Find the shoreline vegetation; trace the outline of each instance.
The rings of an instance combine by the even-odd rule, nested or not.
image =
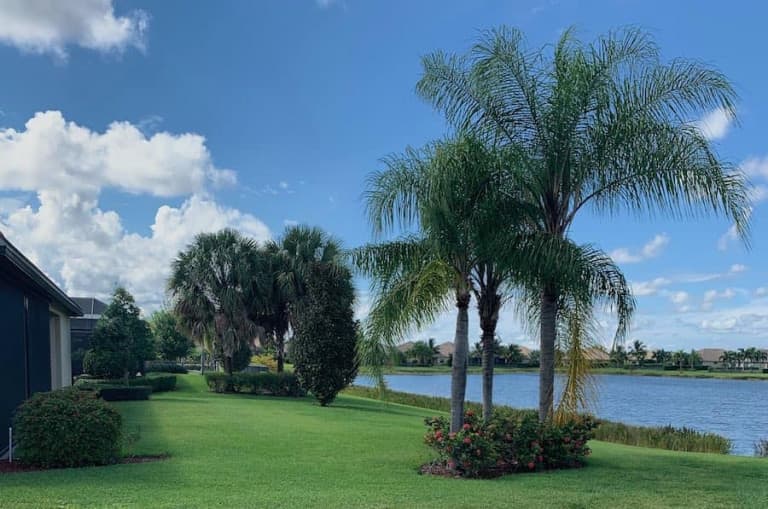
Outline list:
[[[682,452],[729,454],[732,446],[729,439],[713,433],[701,432],[688,428],[677,428],[670,426],[648,426],[630,425],[599,418],[600,425],[595,431],[595,440],[633,446]],[[350,386],[345,390],[344,394],[441,412],[447,412],[450,408],[450,398],[421,395],[398,391],[386,390],[382,392],[374,388],[357,386]],[[495,405],[494,408],[517,413],[528,411],[536,412],[532,409],[519,409],[503,405]],[[465,407],[476,412],[481,411],[482,406],[475,402],[466,402]]]
[[[768,381],[768,373],[749,371],[713,371],[691,370],[672,370],[637,368],[633,369],[609,367],[592,369],[590,373],[594,375],[622,375],[690,378],[702,378],[740,380],[761,380]],[[446,365],[440,366],[396,366],[387,370],[385,374],[398,375],[402,374],[419,375],[451,374],[451,367]],[[494,370],[494,374],[506,374],[519,373],[538,374],[539,368],[497,366]],[[468,374],[482,374],[481,366],[468,366]],[[565,373],[563,369],[558,369],[556,373]],[[361,375],[367,375],[366,371],[362,368]]]

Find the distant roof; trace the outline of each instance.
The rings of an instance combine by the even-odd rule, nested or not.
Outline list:
[[[414,343],[414,342],[411,341],[407,341],[396,346],[397,350],[403,353],[407,352],[408,351],[413,347]]]
[[[706,348],[698,350],[698,352],[701,358],[702,362],[719,362],[721,357],[725,351],[724,349],[716,348]]]
[[[65,294],[60,288],[26,257],[0,232],[0,258],[9,263],[18,271],[20,275],[38,289],[44,294],[67,311],[72,316],[81,316],[82,312],[78,304]]]
[[[438,345],[437,346],[438,351],[440,356],[448,357],[453,354],[455,350],[453,342],[445,342]]]
[[[80,308],[85,315],[100,316],[107,309],[107,304],[93,297],[72,297],[72,299]]]

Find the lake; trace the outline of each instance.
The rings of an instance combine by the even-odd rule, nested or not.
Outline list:
[[[593,413],[600,417],[629,424],[657,426],[670,424],[676,427],[687,427],[719,434],[733,440],[733,454],[752,455],[754,443],[761,438],[768,438],[768,382],[714,379],[698,379],[619,375],[596,375],[596,394]],[[495,374],[494,383],[494,402],[519,408],[536,408],[538,403],[538,374],[533,373]],[[386,380],[392,390],[443,397],[450,397],[450,375],[387,375]],[[467,400],[481,401],[481,376],[468,375]],[[360,385],[370,385],[371,379],[360,377],[355,382]]]

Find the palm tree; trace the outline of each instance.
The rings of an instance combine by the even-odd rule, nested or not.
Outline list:
[[[696,367],[697,366],[701,364],[702,360],[701,355],[694,349],[692,349],[688,355],[688,361],[691,369],[695,369]]]
[[[629,353],[634,360],[636,365],[640,367],[645,360],[647,354],[647,350],[643,342],[639,340],[635,340]]]
[[[719,357],[719,361],[723,363],[723,365],[729,369],[734,369],[736,362],[736,352],[732,351],[724,351],[722,355]]]
[[[274,339],[279,373],[283,371],[285,352],[285,336],[289,328],[295,329],[295,320],[294,311],[296,304],[306,295],[306,278],[311,265],[315,263],[327,264],[330,268],[343,266],[341,244],[319,228],[300,225],[286,228],[282,236],[275,241],[266,243],[265,250],[270,256],[270,264],[274,282],[270,288],[271,302],[270,312],[265,318],[265,322]]]
[[[422,341],[415,342],[406,354],[408,357],[416,359],[419,365],[426,366],[430,366],[433,364],[435,355],[434,339],[430,339],[432,344]]]
[[[254,264],[254,253],[258,250],[255,241],[242,237],[237,231],[226,229],[218,232],[197,235],[192,244],[173,261],[168,287],[173,303],[173,309],[180,323],[199,344],[207,345],[211,352],[219,352],[222,357],[225,371],[231,374],[233,370],[233,358],[237,353],[249,348],[249,343],[258,332],[258,327],[247,314],[254,301],[263,299],[263,295],[255,291],[253,282],[260,272]]]
[[[653,352],[653,358],[656,363],[664,365],[671,360],[671,356],[670,352],[668,352],[662,349],[659,349]]]
[[[628,354],[624,346],[620,344],[615,344],[609,355],[611,360],[615,363],[617,368],[622,367],[626,364],[628,358]]]
[[[503,352],[505,363],[509,365],[516,365],[522,363],[524,357],[520,348],[519,345],[514,344],[510,344]]]
[[[734,116],[735,91],[724,75],[702,64],[678,59],[662,64],[657,47],[646,33],[636,29],[610,33],[589,44],[579,43],[569,29],[552,48],[552,56],[525,48],[522,32],[504,27],[484,33],[468,55],[459,56],[436,52],[423,58],[423,74],[417,86],[418,93],[446,116],[451,125],[496,144],[517,149],[517,163],[504,172],[510,190],[516,190],[513,199],[532,206],[526,226],[556,239],[566,239],[579,210],[591,208],[601,214],[631,213],[655,215],[662,212],[677,217],[714,213],[730,219],[743,239],[747,238],[750,205],[744,177],[730,164],[721,160],[691,120],[716,108]],[[556,340],[563,289],[555,273],[541,279],[538,293],[541,355],[539,415],[543,420],[552,413]],[[619,338],[627,327],[632,305],[619,310]]]
[[[678,366],[679,370],[682,371],[684,366],[688,361],[689,354],[682,350],[678,350],[672,354],[672,360],[674,364]]]
[[[739,348],[736,353],[736,358],[738,366],[743,370],[747,369],[746,368],[746,364],[748,359],[747,352],[744,348]]]

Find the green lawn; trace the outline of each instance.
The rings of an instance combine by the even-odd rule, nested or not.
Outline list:
[[[768,373],[754,372],[747,371],[719,372],[685,370],[681,371],[675,370],[651,369],[628,369],[607,367],[609,368],[596,368],[592,370],[592,374],[605,374],[647,376],[681,377],[688,378],[711,378],[745,380],[768,380]],[[437,374],[450,374],[451,370],[449,366],[442,365],[438,366],[396,366],[391,369],[390,374],[422,374],[426,375]],[[538,368],[518,368],[499,366],[494,369],[496,374],[515,373],[539,373]],[[470,366],[468,369],[469,373],[479,374],[483,369],[479,366]]]
[[[484,481],[454,480],[421,476],[415,471],[431,454],[420,442],[423,434],[422,417],[429,411],[348,396],[340,397],[332,407],[322,408],[309,399],[292,400],[206,393],[199,375],[180,376],[178,392],[155,395],[151,401],[120,403],[129,431],[140,427],[141,435],[135,452],[145,454],[168,452],[173,457],[163,462],[82,469],[0,475],[0,507],[337,507],[486,507],[495,506],[592,508],[597,507],[764,507],[768,496],[768,460],[700,454],[685,454],[593,442],[594,452],[586,469],[514,476]]]

